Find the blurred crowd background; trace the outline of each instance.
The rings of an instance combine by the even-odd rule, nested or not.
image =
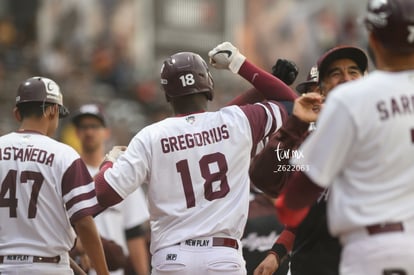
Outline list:
[[[339,44],[351,44],[366,49],[366,34],[361,19],[367,1],[354,0],[111,0],[0,0],[0,134],[15,130],[17,126],[12,114],[16,90],[21,81],[31,76],[40,75],[54,79],[61,87],[64,97],[64,102],[72,111],[85,102],[97,102],[104,105],[113,130],[113,143],[127,144],[132,136],[144,126],[167,116],[171,113],[159,84],[159,72],[164,58],[178,51],[194,51],[206,58],[208,51],[223,41],[231,41],[250,60],[268,72],[279,57],[295,61],[301,71],[295,83],[303,81],[311,67],[325,50]],[[215,80],[215,99],[209,109],[214,110],[225,104],[230,98],[250,87],[246,81],[227,71],[218,71],[212,68],[212,73]],[[61,124],[57,138],[77,147],[69,119],[64,119]]]

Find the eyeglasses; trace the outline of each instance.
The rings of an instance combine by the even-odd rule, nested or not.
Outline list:
[[[82,125],[78,125],[77,128],[81,130],[86,130],[90,129],[95,130],[102,128],[103,128],[105,127],[101,124],[80,124]]]

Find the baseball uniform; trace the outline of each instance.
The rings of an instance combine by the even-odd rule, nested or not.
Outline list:
[[[89,174],[86,167],[74,149],[37,132],[22,131],[8,134],[0,138],[0,178],[1,182],[0,197],[0,217],[1,221],[0,230],[0,274],[72,274],[69,264],[68,251],[73,247],[76,235],[72,227],[73,222],[88,215],[94,215],[103,209],[97,204],[92,178]]]
[[[414,71],[393,72],[375,71],[364,79],[343,84],[330,94],[318,121],[318,127],[302,145],[303,158],[293,160],[295,164],[309,165],[310,169],[305,172],[310,179],[323,188],[330,187],[330,194],[328,198],[328,220],[331,233],[339,238],[344,246],[341,261],[341,274],[358,274],[356,270],[365,270],[367,274],[381,274],[385,270],[402,270],[406,273],[386,273],[390,274],[414,274],[414,266],[411,261],[414,257],[414,186],[412,182],[414,175],[413,167],[414,143]]]
[[[240,241],[247,218],[249,199],[249,184],[248,169],[253,146],[280,126],[285,115],[284,110],[274,103],[226,107],[216,112],[204,112],[169,118],[146,127],[133,138],[124,154],[102,176],[101,172],[96,178],[97,191],[108,184],[120,197],[124,198],[144,182],[148,184],[148,195],[151,229],[151,246],[153,274],[162,274],[168,270],[177,274],[186,274],[223,272],[223,262],[228,267],[227,274],[245,274],[244,261],[241,254]],[[105,200],[104,192],[100,197],[101,202]],[[194,253],[200,255],[194,258]]]

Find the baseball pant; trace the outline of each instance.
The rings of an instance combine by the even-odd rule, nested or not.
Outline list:
[[[341,257],[340,270],[340,275],[414,275],[414,231],[409,230],[398,232],[387,232],[373,235],[365,234],[360,234],[360,238],[353,238],[343,243],[343,248]]]
[[[183,241],[183,243],[161,249],[154,253],[152,260],[152,275],[225,275],[245,275],[246,273],[245,262],[242,256],[241,248],[236,249],[231,247],[219,246],[200,247],[187,245]]]

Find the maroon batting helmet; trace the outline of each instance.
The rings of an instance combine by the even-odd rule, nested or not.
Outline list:
[[[365,18],[365,24],[368,30],[373,33],[376,38],[386,47],[392,50],[400,52],[410,52],[414,50],[414,1],[410,0],[369,0],[367,7],[367,12]]]
[[[59,87],[56,82],[50,79],[44,77],[36,76],[27,79],[20,84],[18,88],[16,99],[16,106],[22,103],[32,102],[59,104],[59,117],[61,118],[65,117],[70,114],[68,110],[63,104],[63,97]]]
[[[180,52],[171,56],[164,61],[161,71],[161,83],[166,95],[167,101],[173,98],[192,94],[205,93],[209,101],[213,99],[213,81],[207,65],[200,55],[190,52]]]

